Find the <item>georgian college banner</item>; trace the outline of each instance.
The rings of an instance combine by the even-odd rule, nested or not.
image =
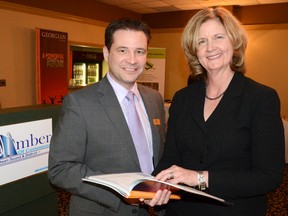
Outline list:
[[[62,104],[63,98],[68,92],[68,74],[67,70],[68,40],[68,35],[67,33],[49,30],[36,28],[36,96],[37,104]]]

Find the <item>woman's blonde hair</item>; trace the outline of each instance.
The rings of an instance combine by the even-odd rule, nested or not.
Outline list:
[[[200,63],[197,56],[197,51],[199,32],[201,25],[208,20],[212,19],[216,19],[220,21],[223,25],[226,31],[234,49],[233,56],[230,66],[233,71],[245,74],[245,52],[247,45],[248,40],[246,33],[241,24],[232,14],[231,12],[224,8],[220,7],[214,8],[206,8],[201,10],[194,15],[188,22],[183,32],[182,39],[182,45],[187,62],[190,70],[191,76],[193,78],[199,77],[206,78],[207,74],[206,70]]]

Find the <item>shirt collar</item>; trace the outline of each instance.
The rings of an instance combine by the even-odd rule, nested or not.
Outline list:
[[[109,72],[108,71],[107,76],[108,80],[112,86],[117,97],[119,102],[121,103],[124,99],[126,96],[128,92],[128,90],[115,81],[111,76]],[[137,100],[139,101],[141,97],[138,88],[136,81],[135,83],[131,90],[129,91],[133,91],[136,96]]]

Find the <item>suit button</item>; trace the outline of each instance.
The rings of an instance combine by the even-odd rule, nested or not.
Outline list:
[[[132,212],[133,214],[137,214],[137,209],[133,209]]]

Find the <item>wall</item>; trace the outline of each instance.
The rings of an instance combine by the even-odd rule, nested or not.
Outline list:
[[[104,31],[107,24],[90,20],[86,23],[82,19],[80,23],[74,18],[65,17],[61,18],[53,18],[54,14],[47,14],[47,12],[42,12],[47,16],[33,15],[27,13],[3,9],[0,8],[0,33],[1,37],[0,50],[1,50],[0,55],[1,62],[0,67],[0,79],[6,79],[6,87],[0,87],[0,102],[3,108],[32,105],[36,103],[35,70],[35,27],[39,28],[67,32],[69,41],[79,42],[81,44],[93,44],[102,47],[104,43]]]
[[[246,55],[247,67],[247,71],[246,75],[264,84],[276,89],[281,99],[281,115],[288,117],[288,75],[287,73],[288,69],[287,56],[288,44],[287,40],[288,36],[288,24],[276,24],[274,25],[250,25],[244,26],[247,32],[249,39]],[[185,58],[182,51],[180,41],[181,39],[182,29],[159,29],[153,31],[151,45],[153,46],[166,47],[167,58],[166,65],[165,95],[165,99],[172,99],[175,92],[187,84],[188,68]]]
[[[15,10],[3,8],[0,2],[0,35],[1,33],[0,54],[1,63],[0,70],[0,79],[7,79],[7,87],[0,87],[0,101],[2,108],[31,105],[35,104],[35,27],[67,32],[69,36],[68,40],[82,44],[94,44],[101,47],[105,41],[103,37],[106,23],[67,15],[51,13],[40,9],[32,12],[27,9],[29,13],[15,11]],[[287,58],[286,50],[288,45],[287,41],[288,35],[288,24],[269,25],[245,25],[250,39],[247,51],[247,61],[248,71],[247,75],[258,81],[275,88],[278,92],[281,98],[282,105],[281,109],[282,115],[288,116],[287,92],[288,92],[286,71],[288,71]],[[171,28],[167,29],[156,29],[152,30],[152,40],[150,45],[153,47],[165,47],[167,51],[165,91],[165,99],[172,99],[175,92],[187,84],[188,69],[180,44],[182,28]]]
[[[288,24],[278,25],[259,25],[245,26],[249,39],[247,53],[246,51],[247,65],[247,73],[246,75],[259,82],[269,86],[276,89],[280,97],[281,103],[281,115],[288,117],[288,61],[287,56],[288,44],[287,40],[288,36]]]

